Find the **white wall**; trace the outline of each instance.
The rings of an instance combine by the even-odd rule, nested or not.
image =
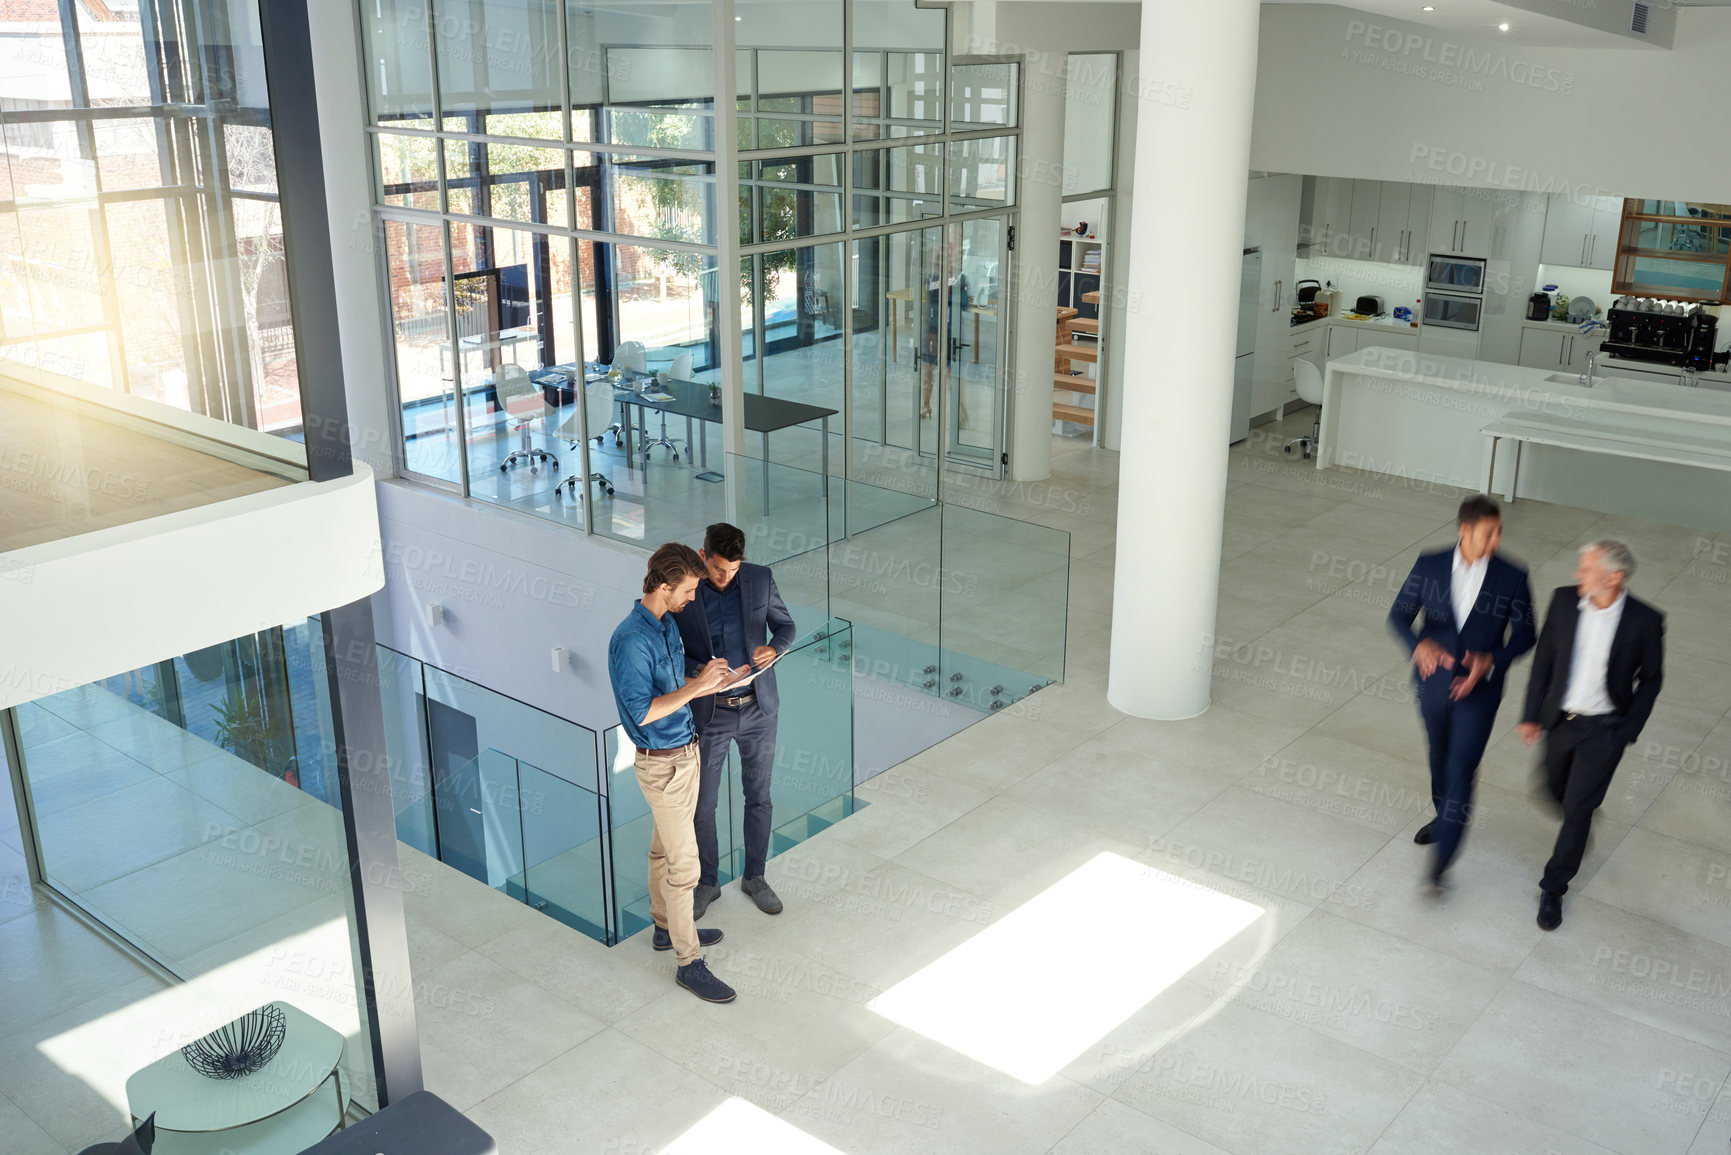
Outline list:
[[[1716,130],[1731,94],[1731,8],[1680,10],[1674,51],[1539,48],[1454,37],[1434,29],[1333,6],[1264,5],[1251,167],[1276,171],[1585,194],[1731,200],[1731,168]]]
[[[376,631],[381,643],[544,710],[598,730],[616,724],[617,713],[605,664],[609,638],[640,593],[646,558],[639,552],[559,526],[489,508],[413,484],[392,482],[379,486],[380,531],[384,550],[385,590],[375,600]],[[572,656],[569,669],[553,672],[550,651],[564,646]],[[444,623],[430,627],[424,609],[429,602],[444,606]]]

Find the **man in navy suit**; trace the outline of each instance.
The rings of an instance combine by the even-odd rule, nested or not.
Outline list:
[[[759,671],[751,683],[691,701],[699,741],[701,768],[695,823],[701,870],[693,896],[694,918],[701,918],[712,901],[720,896],[716,806],[730,745],[738,743],[745,805],[744,822],[745,859],[741,888],[764,913],[779,914],[784,905],[764,877],[772,821],[771,776],[775,752],[779,700],[774,671],[768,667],[795,642],[795,626],[768,567],[745,563],[745,533],[731,524],[709,525],[701,555],[706,571],[693,601],[674,616],[684,644],[688,670],[701,670],[708,660],[723,657],[734,670]]]
[[[1534,646],[1535,628],[1529,581],[1525,569],[1495,555],[1501,532],[1500,508],[1489,498],[1479,494],[1459,506],[1457,546],[1420,555],[1401,588],[1388,615],[1388,624],[1412,656],[1418,705],[1428,740],[1432,798],[1437,816],[1417,832],[1414,842],[1436,846],[1429,882],[1439,888],[1459,848],[1470,812],[1477,768],[1490,735],[1511,663]],[[1425,624],[1415,631],[1414,622],[1422,611]]]

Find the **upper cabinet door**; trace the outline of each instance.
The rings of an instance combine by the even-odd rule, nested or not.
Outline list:
[[[1617,252],[1623,204],[1622,198],[1594,197],[1588,241],[1587,267],[1606,270],[1613,270]]]
[[[1379,201],[1373,260],[1392,263],[1405,263],[1408,246],[1408,216],[1411,200],[1411,186],[1404,182],[1380,182]]]
[[[1381,240],[1377,237],[1382,182],[1370,180],[1354,180],[1352,184],[1349,251],[1342,255],[1363,260],[1381,259],[1375,255]]]
[[[1302,222],[1300,245],[1308,247],[1309,254],[1315,256],[1348,256],[1353,181],[1341,178],[1316,177],[1306,179],[1310,186],[1306,213]]]
[[[1547,197],[1545,229],[1541,252],[1541,263],[1577,267],[1588,267],[1596,198],[1578,198],[1563,194],[1553,194]]]
[[[1433,191],[1429,227],[1429,252],[1454,255],[1461,253],[1460,238],[1464,205],[1464,197],[1460,189],[1439,187]]]
[[[1474,189],[1463,190],[1460,241],[1456,254],[1482,258],[1489,257],[1492,243],[1493,222],[1495,214],[1494,194],[1490,189]]]
[[[1401,263],[1413,266],[1425,266],[1429,250],[1428,246],[1433,190],[1426,185],[1408,185],[1409,199],[1407,214],[1407,239]]]

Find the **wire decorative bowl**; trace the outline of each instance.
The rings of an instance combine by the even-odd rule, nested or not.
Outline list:
[[[286,1031],[286,1019],[282,1011],[274,1005],[265,1005],[181,1048],[181,1053],[191,1067],[203,1076],[223,1080],[242,1078],[267,1065],[281,1049]]]

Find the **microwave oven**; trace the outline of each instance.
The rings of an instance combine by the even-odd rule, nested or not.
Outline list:
[[[1484,303],[1482,296],[1432,291],[1427,293],[1423,300],[1422,325],[1478,332],[1480,328]]]
[[[1484,294],[1485,288],[1487,263],[1485,259],[1454,256],[1445,254],[1432,254],[1428,257],[1426,283],[1427,289],[1451,293]]]

